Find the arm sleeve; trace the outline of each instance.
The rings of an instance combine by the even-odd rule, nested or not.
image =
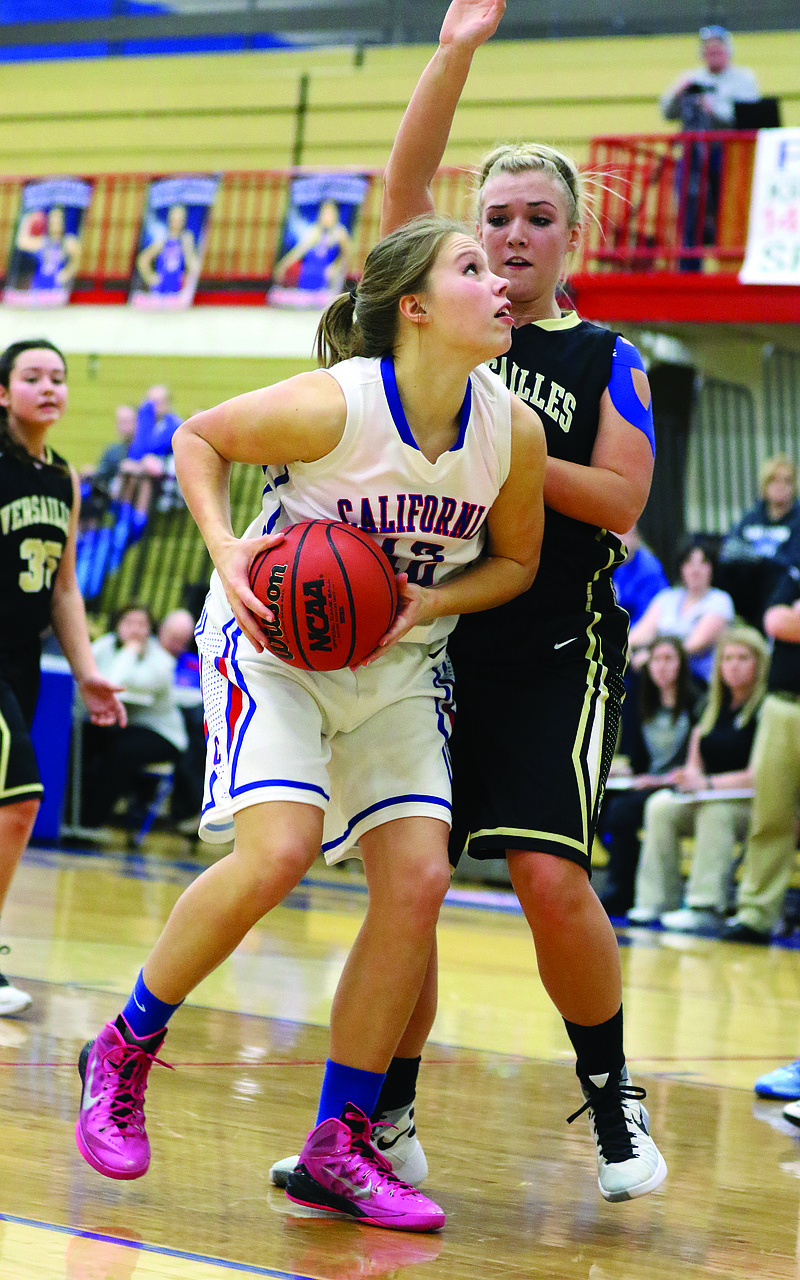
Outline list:
[[[647,406],[643,405],[634,384],[632,370],[638,369],[645,373],[645,367],[640,354],[634,345],[618,336],[614,347],[608,389],[612,403],[621,417],[645,434],[655,455],[655,441],[652,405],[652,395]]]

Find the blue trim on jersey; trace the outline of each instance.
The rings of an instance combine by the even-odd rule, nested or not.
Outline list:
[[[405,802],[423,802],[440,806],[450,815],[452,807],[450,803],[437,796],[418,793],[411,793],[391,797],[376,803],[363,811],[353,816],[342,835],[322,846],[323,854],[335,849],[343,844],[357,824],[364,818],[372,814]]]
[[[222,633],[227,639],[229,648],[223,656],[230,665],[236,677],[236,686],[248,703],[244,716],[236,726],[237,739],[230,761],[230,781],[229,794],[235,794],[234,779],[239,756],[246,731],[255,713],[255,701],[250,694],[237,661],[236,652],[242,633],[234,617],[222,627]],[[230,718],[230,700],[231,694],[229,689],[229,698],[226,710],[226,721],[230,735],[233,730]],[[230,741],[228,745],[228,752],[234,743]]]
[[[262,505],[269,494],[274,496],[275,506],[264,523],[263,534],[270,534],[274,532],[275,526],[282,513],[282,509],[277,491],[279,486],[287,484],[289,480],[288,468],[276,476],[270,476],[262,491]],[[267,468],[263,467],[264,471],[268,476]]]
[[[402,404],[397,385],[394,363],[391,357],[386,356],[381,360],[380,370],[387,402],[392,418],[403,443],[418,450],[419,448],[410,430]],[[465,395],[459,414],[458,437],[449,451],[456,451],[463,447],[472,407],[472,390],[471,379],[468,379]]]
[[[652,404],[652,395],[648,407],[643,405],[634,385],[632,370],[637,368],[645,373],[645,367],[640,354],[634,345],[618,337],[612,355],[611,372],[608,387],[612,403],[621,417],[645,434],[655,456],[655,440]]]

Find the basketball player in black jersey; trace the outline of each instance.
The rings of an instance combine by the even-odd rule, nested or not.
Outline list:
[[[14,343],[0,355],[0,745],[0,911],[6,897],[17,865],[31,835],[43,790],[29,734],[38,695],[42,634],[52,627],[75,677],[93,723],[100,724],[125,723],[125,710],[115,694],[119,691],[99,673],[91,650],[84,606],[75,575],[75,552],[79,502],[79,483],[76,471],[45,442],[50,427],[61,418],[67,403],[66,366],[62,353],[45,338]],[[0,1016],[19,1013],[30,1005],[31,998],[0,975]]]
[[[621,970],[616,936],[590,884],[590,856],[598,812],[617,736],[626,657],[627,615],[616,605],[610,576],[625,554],[615,532],[630,529],[645,505],[652,476],[654,445],[649,386],[637,349],[618,336],[559,309],[555,294],[567,257],[579,245],[583,198],[575,165],[553,149],[532,144],[500,147],[485,160],[480,176],[479,235],[493,271],[506,278],[515,326],[509,353],[491,363],[512,390],[540,413],[547,437],[546,520],[540,567],[532,588],[508,604],[461,620],[449,644],[455,673],[453,861],[466,846],[474,858],[507,856],[511,880],[532,930],[542,982],[566,1023],[596,1144],[600,1192],[609,1201],[627,1200],[656,1189],[666,1176],[666,1165],[648,1132],[643,1089],[631,1086],[623,1051]],[[422,74],[398,133],[385,174],[382,232],[432,207],[430,183],[442,159],[454,113],[475,51],[496,31],[505,0],[453,0],[444,19],[438,50]],[[433,974],[398,1050],[394,1070],[408,1087],[436,1005]],[[401,1105],[397,1094],[383,1105]]]

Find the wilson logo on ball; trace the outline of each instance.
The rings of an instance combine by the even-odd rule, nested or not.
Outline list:
[[[273,622],[263,621],[263,628],[267,644],[271,651],[290,663],[295,658],[286,642],[282,627],[283,600],[282,596],[284,579],[289,567],[286,563],[271,565],[265,593],[265,602],[271,607],[273,614]]]
[[[374,649],[393,621],[397,606],[397,588],[392,564],[376,541],[356,527],[339,521],[311,520],[287,527],[282,543],[255,556],[249,578],[253,592],[274,613],[274,621],[262,623],[265,644],[271,652],[290,665],[310,670],[329,671],[357,665]]]

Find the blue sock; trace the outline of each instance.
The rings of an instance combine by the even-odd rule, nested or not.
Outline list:
[[[327,1059],[319,1105],[317,1124],[329,1118],[339,1118],[346,1104],[350,1103],[361,1109],[368,1118],[373,1114],[386,1073],[371,1072],[343,1065]]]
[[[182,1002],[174,1005],[163,1002],[153,995],[145,985],[142,972],[140,972],[132,993],[122,1012],[122,1016],[137,1039],[144,1039],[163,1029],[169,1019]]]

